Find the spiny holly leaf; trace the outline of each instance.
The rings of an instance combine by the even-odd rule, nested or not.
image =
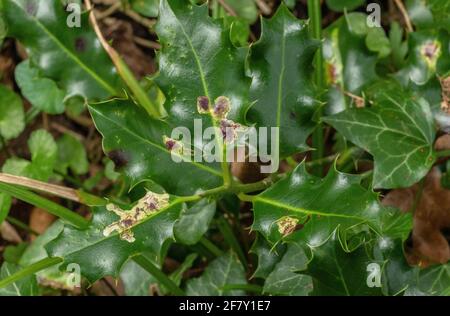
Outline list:
[[[261,234],[257,234],[256,239],[251,247],[250,252],[255,254],[258,259],[258,264],[254,273],[252,277],[257,278],[266,278],[273,271],[275,266],[281,259],[286,250],[285,245],[281,243],[277,244],[275,248],[269,243],[266,240]]]
[[[208,17],[208,5],[196,6],[182,0],[162,0],[160,7],[160,15],[156,30],[162,48],[158,54],[159,74],[156,79],[158,85],[166,96],[165,108],[169,112],[171,121],[177,126],[183,126],[193,130],[194,119],[201,119],[205,116],[204,127],[212,124],[210,115],[202,115],[197,110],[197,99],[203,96],[207,97],[211,103],[220,96],[226,96],[231,102],[231,109],[227,119],[243,122],[248,103],[249,79],[245,77],[244,62],[245,52],[234,47],[229,38],[229,31],[223,28],[220,22]]]
[[[30,275],[20,279],[3,288],[0,288],[0,296],[32,296],[39,295],[39,291],[35,275]],[[6,262],[4,262],[1,267],[0,272],[0,280],[8,277],[21,270],[20,266]]]
[[[442,31],[438,33],[431,31],[422,31],[420,32],[415,32],[410,35],[408,42],[409,52],[409,56],[407,60],[406,67],[399,72],[396,77],[401,83],[407,83],[408,77],[415,85],[424,85],[437,74],[440,76],[444,76],[450,68],[450,50],[448,49],[449,45],[450,37],[449,33]]]
[[[22,93],[30,102],[33,106],[42,111],[52,114],[59,114],[63,112],[65,108],[64,104],[65,92],[58,87],[55,82],[47,78],[42,77],[38,68],[31,66],[29,60],[26,60],[18,65],[15,70],[15,78],[17,83],[20,88]]]
[[[312,260],[308,263],[308,268],[304,273],[311,276],[313,279],[314,288],[313,295],[345,295],[349,296],[356,295],[382,295],[381,288],[381,284],[376,284],[376,273],[381,273],[381,263],[373,260],[368,254],[364,246],[361,246],[349,253],[344,251],[339,240],[337,230],[330,237],[325,244],[320,246],[311,248],[312,254]],[[370,264],[375,264],[379,271],[374,271],[373,278],[368,272],[372,271]]]
[[[174,162],[170,151],[164,141],[164,136],[170,136],[172,129],[168,123],[150,118],[146,112],[131,102],[118,100],[114,100],[110,102],[94,105],[90,105],[89,109],[98,130],[103,136],[103,149],[115,163],[117,167],[123,168],[125,174],[134,184],[146,179],[150,179],[163,186],[166,191],[174,194],[183,195],[192,194],[199,190],[204,190],[219,186],[221,182],[221,173],[217,164],[204,164],[193,160],[189,161]]]
[[[236,284],[244,285],[248,283],[245,276],[245,272],[238,258],[232,253],[228,253],[212,261],[206,269],[202,276],[188,281],[186,291],[187,296],[211,296],[234,295],[244,295],[245,293],[239,290],[229,290],[227,291],[223,289],[225,285]]]
[[[214,200],[210,201],[203,199],[184,211],[180,216],[179,220],[175,223],[174,230],[176,240],[187,245],[192,245],[196,244],[207,231],[209,229],[209,225],[216,211],[216,203]]]
[[[179,199],[165,194],[160,195],[149,191],[130,211],[123,211],[114,205],[108,205],[109,212],[104,208],[94,208],[94,214],[92,222],[87,230],[79,230],[70,226],[66,226],[60,235],[54,240],[47,244],[46,249],[51,257],[63,257],[62,269],[70,263],[76,263],[80,265],[82,274],[91,283],[107,275],[118,277],[122,266],[129,258],[144,251],[150,251],[160,259],[163,246],[173,238],[173,226],[183,206]]]
[[[385,210],[380,206],[377,196],[374,192],[365,189],[359,184],[361,179],[359,176],[344,174],[339,172],[332,168],[326,177],[321,179],[307,173],[303,162],[285,179],[281,180],[267,190],[255,197],[253,201],[254,211],[254,222],[252,228],[262,233],[271,243],[276,243],[286,236],[290,239],[301,240],[311,246],[319,245],[326,241],[339,225],[343,244],[346,248],[347,237],[351,236],[350,232],[360,225],[365,224],[380,233],[382,229],[380,217]]]
[[[249,74],[252,78],[251,97],[255,103],[248,111],[247,119],[261,127],[280,127],[279,143],[280,155],[284,157],[306,149],[306,139],[315,127],[312,117],[318,107],[311,79],[313,57],[320,43],[310,38],[306,22],[296,19],[283,3],[271,20],[262,20],[262,34],[260,40],[255,44],[251,46],[248,62],[249,66]]]
[[[65,91],[68,96],[78,95],[90,99],[99,99],[118,94],[120,90],[120,79],[108,57],[99,43],[94,32],[89,28],[88,13],[81,14],[79,28],[76,24],[76,14],[81,12],[65,10],[66,6],[63,1],[17,0],[1,0],[5,19],[8,26],[8,36],[15,37],[28,49],[32,63],[42,71],[42,75],[57,82]]]
[[[366,38],[370,29],[367,25],[367,15],[360,13],[351,13],[340,18],[325,30],[325,40],[323,46],[323,54],[325,62],[324,73],[329,89],[327,96],[328,101],[327,108],[328,113],[338,113],[346,108],[355,101],[346,96],[344,92],[352,93],[353,95],[360,96],[363,88],[375,80],[377,76],[375,69],[377,58],[377,54],[368,50],[366,43]]]
[[[370,108],[350,109],[332,116],[327,117],[323,120],[331,125],[353,143],[367,151],[374,156],[375,164],[373,182],[374,188],[390,188],[407,187],[419,181],[428,171],[435,161],[435,154],[432,146],[435,135],[432,116],[428,103],[423,99],[416,99],[409,92],[403,91],[398,85],[387,82],[380,82],[373,87],[374,95],[371,99],[373,104]]]
[[[4,86],[0,84],[0,132],[1,136],[7,140],[17,137],[23,130],[25,126],[25,123],[23,105],[21,98],[11,90]]]
[[[264,293],[275,295],[288,295],[307,296],[313,289],[312,279],[310,276],[298,273],[298,272],[306,269],[310,260],[302,246],[297,243],[291,243],[287,246],[287,250],[280,262],[277,263],[274,269],[267,278],[264,285]]]
[[[45,130],[41,129],[33,132],[28,140],[28,144],[31,155],[31,161],[14,157],[7,160],[2,168],[3,172],[20,176],[24,176],[43,181],[47,181],[52,174],[57,157],[57,147],[52,135]]]

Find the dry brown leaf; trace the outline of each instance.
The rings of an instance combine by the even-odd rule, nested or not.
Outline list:
[[[15,228],[10,224],[6,221],[3,221],[1,225],[0,226],[0,234],[3,239],[10,242],[15,243],[20,243],[24,241],[22,239]]]
[[[412,235],[413,248],[409,255],[408,259],[411,264],[418,264],[424,266],[435,263],[447,263],[450,259],[450,246],[443,231],[450,228],[450,191],[441,186],[441,173],[438,168],[433,168],[427,176],[424,181],[422,194],[417,202],[414,214],[414,223]],[[415,200],[420,191],[420,186],[417,184],[409,188],[392,190],[386,196],[382,202],[385,205],[393,206],[398,208],[404,212],[412,211]]]
[[[56,220],[55,216],[41,209],[37,208],[33,208],[31,212],[31,213],[29,221],[29,225],[32,230],[40,234],[44,233],[51,224]],[[31,241],[33,241],[36,237],[37,236],[31,235],[30,236]]]

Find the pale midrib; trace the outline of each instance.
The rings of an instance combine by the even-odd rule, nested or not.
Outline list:
[[[20,296],[22,296],[19,289],[18,288],[15,282],[12,283],[12,284],[15,290],[17,295]],[[5,266],[6,272],[8,276],[11,276],[11,274],[9,270],[5,264]]]
[[[309,210],[302,208],[296,207],[286,204],[285,204],[269,199],[260,196],[256,196],[254,202],[260,201],[261,202],[281,208],[283,208],[292,211],[309,215],[318,215],[326,217],[334,217],[347,218],[359,220],[363,220],[369,222],[369,220],[365,218],[361,217],[341,214],[331,213],[327,213],[313,210]]]
[[[75,55],[70,52],[58,39],[58,38],[53,35],[40,21],[34,17],[32,19],[39,28],[52,39],[52,40],[65,54],[77,64],[89,75],[96,81],[100,83],[103,87],[113,95],[118,92],[111,86],[101,78],[93,71],[88,67]],[[22,10],[23,13],[26,14],[22,7],[13,1],[16,7]]]
[[[193,54],[196,64],[198,68],[200,77],[205,95],[209,100],[210,98],[208,88],[205,77],[204,71],[198,55],[183,25],[179,20],[174,14],[175,17],[190,48]],[[220,135],[218,131],[217,132],[218,127],[214,119],[210,113],[209,115],[213,128],[214,126],[216,144],[219,146],[220,152],[224,153],[224,146],[219,140]],[[222,171],[222,175],[225,180],[225,175],[228,171],[228,164],[224,156],[221,163]]]
[[[112,123],[117,126],[121,129],[134,137],[135,137],[152,146],[169,155],[172,155],[173,153],[161,146],[152,142],[145,138],[144,138],[125,127],[121,125],[120,125],[116,122],[95,109],[91,107],[92,110],[98,115],[102,117],[106,120]],[[221,173],[213,169],[203,165],[191,160],[183,160],[183,162],[188,163],[198,168],[209,172],[210,173],[220,177]]]

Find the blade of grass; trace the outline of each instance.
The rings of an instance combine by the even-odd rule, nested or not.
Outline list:
[[[231,248],[235,251],[238,256],[239,259],[243,265],[245,269],[247,269],[248,265],[247,259],[241,247],[240,246],[239,242],[234,234],[232,229],[230,225],[226,219],[222,217],[218,219],[217,224],[219,229],[224,237],[225,240]]]
[[[4,192],[25,202],[45,210],[50,213],[56,216],[77,227],[82,229],[87,227],[89,223],[85,218],[70,210],[56,203],[31,192],[13,185],[0,182],[0,191]]]

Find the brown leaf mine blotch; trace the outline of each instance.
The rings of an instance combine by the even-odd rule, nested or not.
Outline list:
[[[116,230],[119,234],[121,239],[131,243],[135,241],[134,235],[132,229],[135,225],[151,215],[165,208],[169,205],[169,194],[159,194],[149,191],[144,197],[140,199],[134,207],[129,210],[124,210],[113,204],[109,204],[106,206],[107,210],[113,212],[121,218],[118,221],[114,222],[106,227],[103,231],[103,235],[107,237]]]
[[[227,97],[223,96],[219,96],[215,101],[215,103],[213,113],[214,118],[218,120],[226,119],[227,116],[231,108],[231,104],[230,100]]]
[[[209,113],[210,107],[210,101],[208,97],[206,96],[199,96],[197,99],[197,109],[200,114],[204,114]]]
[[[173,152],[177,154],[182,155],[183,153],[183,146],[182,142],[179,141],[168,137],[167,136],[163,136],[163,140],[166,148],[168,151]]]
[[[240,124],[233,122],[235,121],[229,120],[224,119],[220,121],[220,130],[222,134],[223,140],[224,138],[225,143],[231,143],[237,139],[238,137],[238,131],[244,128]]]
[[[277,222],[278,230],[280,234],[284,237],[285,237],[291,234],[295,231],[296,231],[299,220],[295,218],[287,216],[280,218]]]
[[[422,56],[424,57],[425,61],[430,69],[434,69],[436,68],[436,64],[438,59],[441,54],[441,46],[439,42],[435,41],[429,41],[421,46],[421,50],[420,51]]]

